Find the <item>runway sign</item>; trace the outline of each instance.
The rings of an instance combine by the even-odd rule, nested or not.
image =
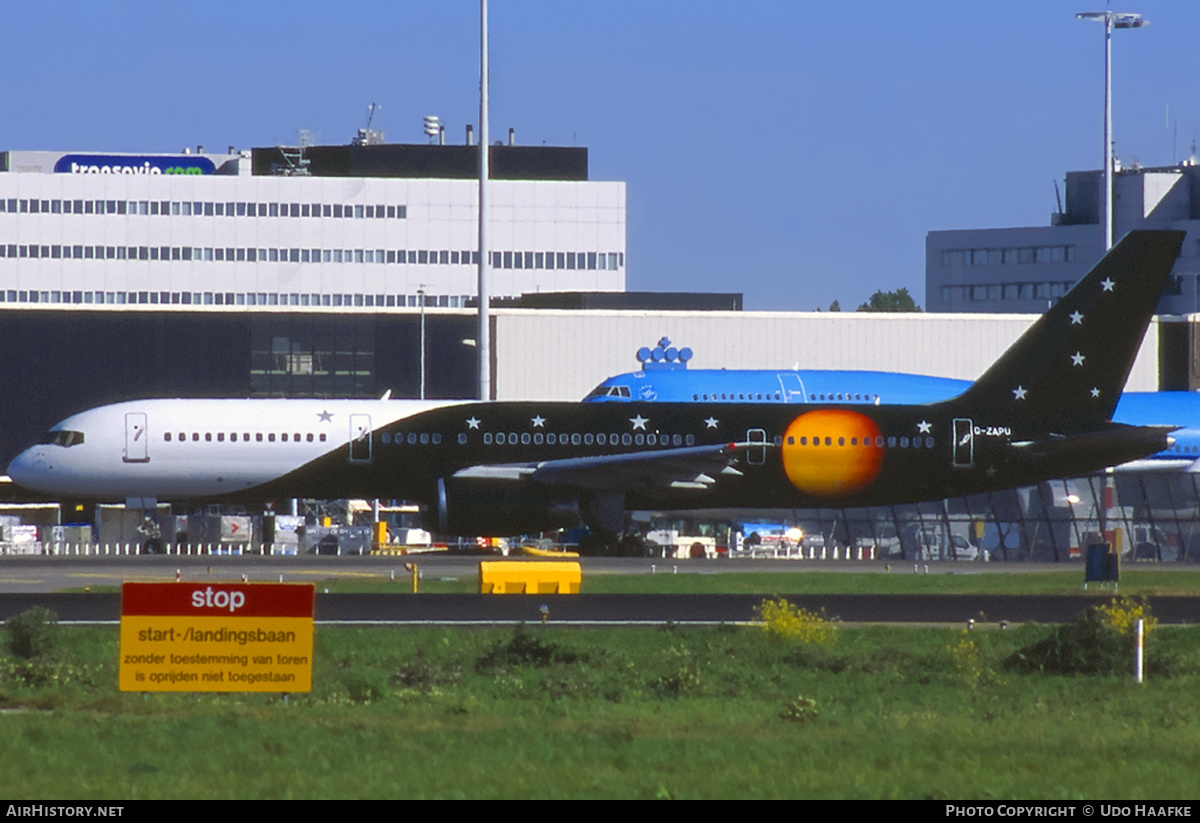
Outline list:
[[[309,692],[311,688],[315,586],[311,584],[124,583],[123,587],[120,644],[119,688],[123,691],[260,692]]]

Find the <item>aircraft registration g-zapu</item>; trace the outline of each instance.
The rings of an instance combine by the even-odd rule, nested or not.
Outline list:
[[[165,399],[134,401],[96,408],[64,419],[11,463],[8,474],[22,487],[63,498],[110,499],[149,497],[165,500],[381,497],[422,503],[429,527],[445,534],[514,534],[584,524],[606,536],[620,534],[626,509],[787,508],[878,505],[941,499],[1087,473],[1159,452],[1169,445],[1170,426],[1137,427],[1109,422],[1183,238],[1182,231],[1135,231],[1126,236],[1084,279],[1033,325],[966,391],[947,401],[916,405],[855,404],[834,400],[799,408],[776,402],[619,403],[410,401],[406,400]]]

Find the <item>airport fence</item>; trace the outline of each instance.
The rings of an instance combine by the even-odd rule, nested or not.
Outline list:
[[[196,544],[163,544],[156,550],[149,549],[142,543],[46,543],[35,541],[18,543],[0,543],[0,555],[106,556],[155,555],[187,556],[192,555],[296,555],[298,551],[296,543],[247,544],[222,544],[218,543]]]
[[[877,551],[873,545],[833,547],[822,546],[776,545],[745,547],[739,550],[730,549],[729,558],[817,560],[875,560]]]

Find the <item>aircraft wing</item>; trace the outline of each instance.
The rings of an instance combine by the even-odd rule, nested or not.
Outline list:
[[[545,461],[525,464],[504,464],[473,466],[456,472],[455,477],[514,479],[526,478],[546,485],[563,485],[594,490],[621,491],[636,488],[683,488],[706,489],[715,483],[714,475],[742,475],[735,465],[740,454],[751,448],[763,448],[770,444],[759,442],[742,442],[598,456]]]

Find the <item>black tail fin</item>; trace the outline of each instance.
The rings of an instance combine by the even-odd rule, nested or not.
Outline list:
[[[1096,429],[1110,420],[1186,233],[1182,231],[1131,231],[1076,286],[1034,324],[961,396],[950,402],[972,409],[1003,411],[1015,422],[1031,423],[1039,431],[1066,434]]]

